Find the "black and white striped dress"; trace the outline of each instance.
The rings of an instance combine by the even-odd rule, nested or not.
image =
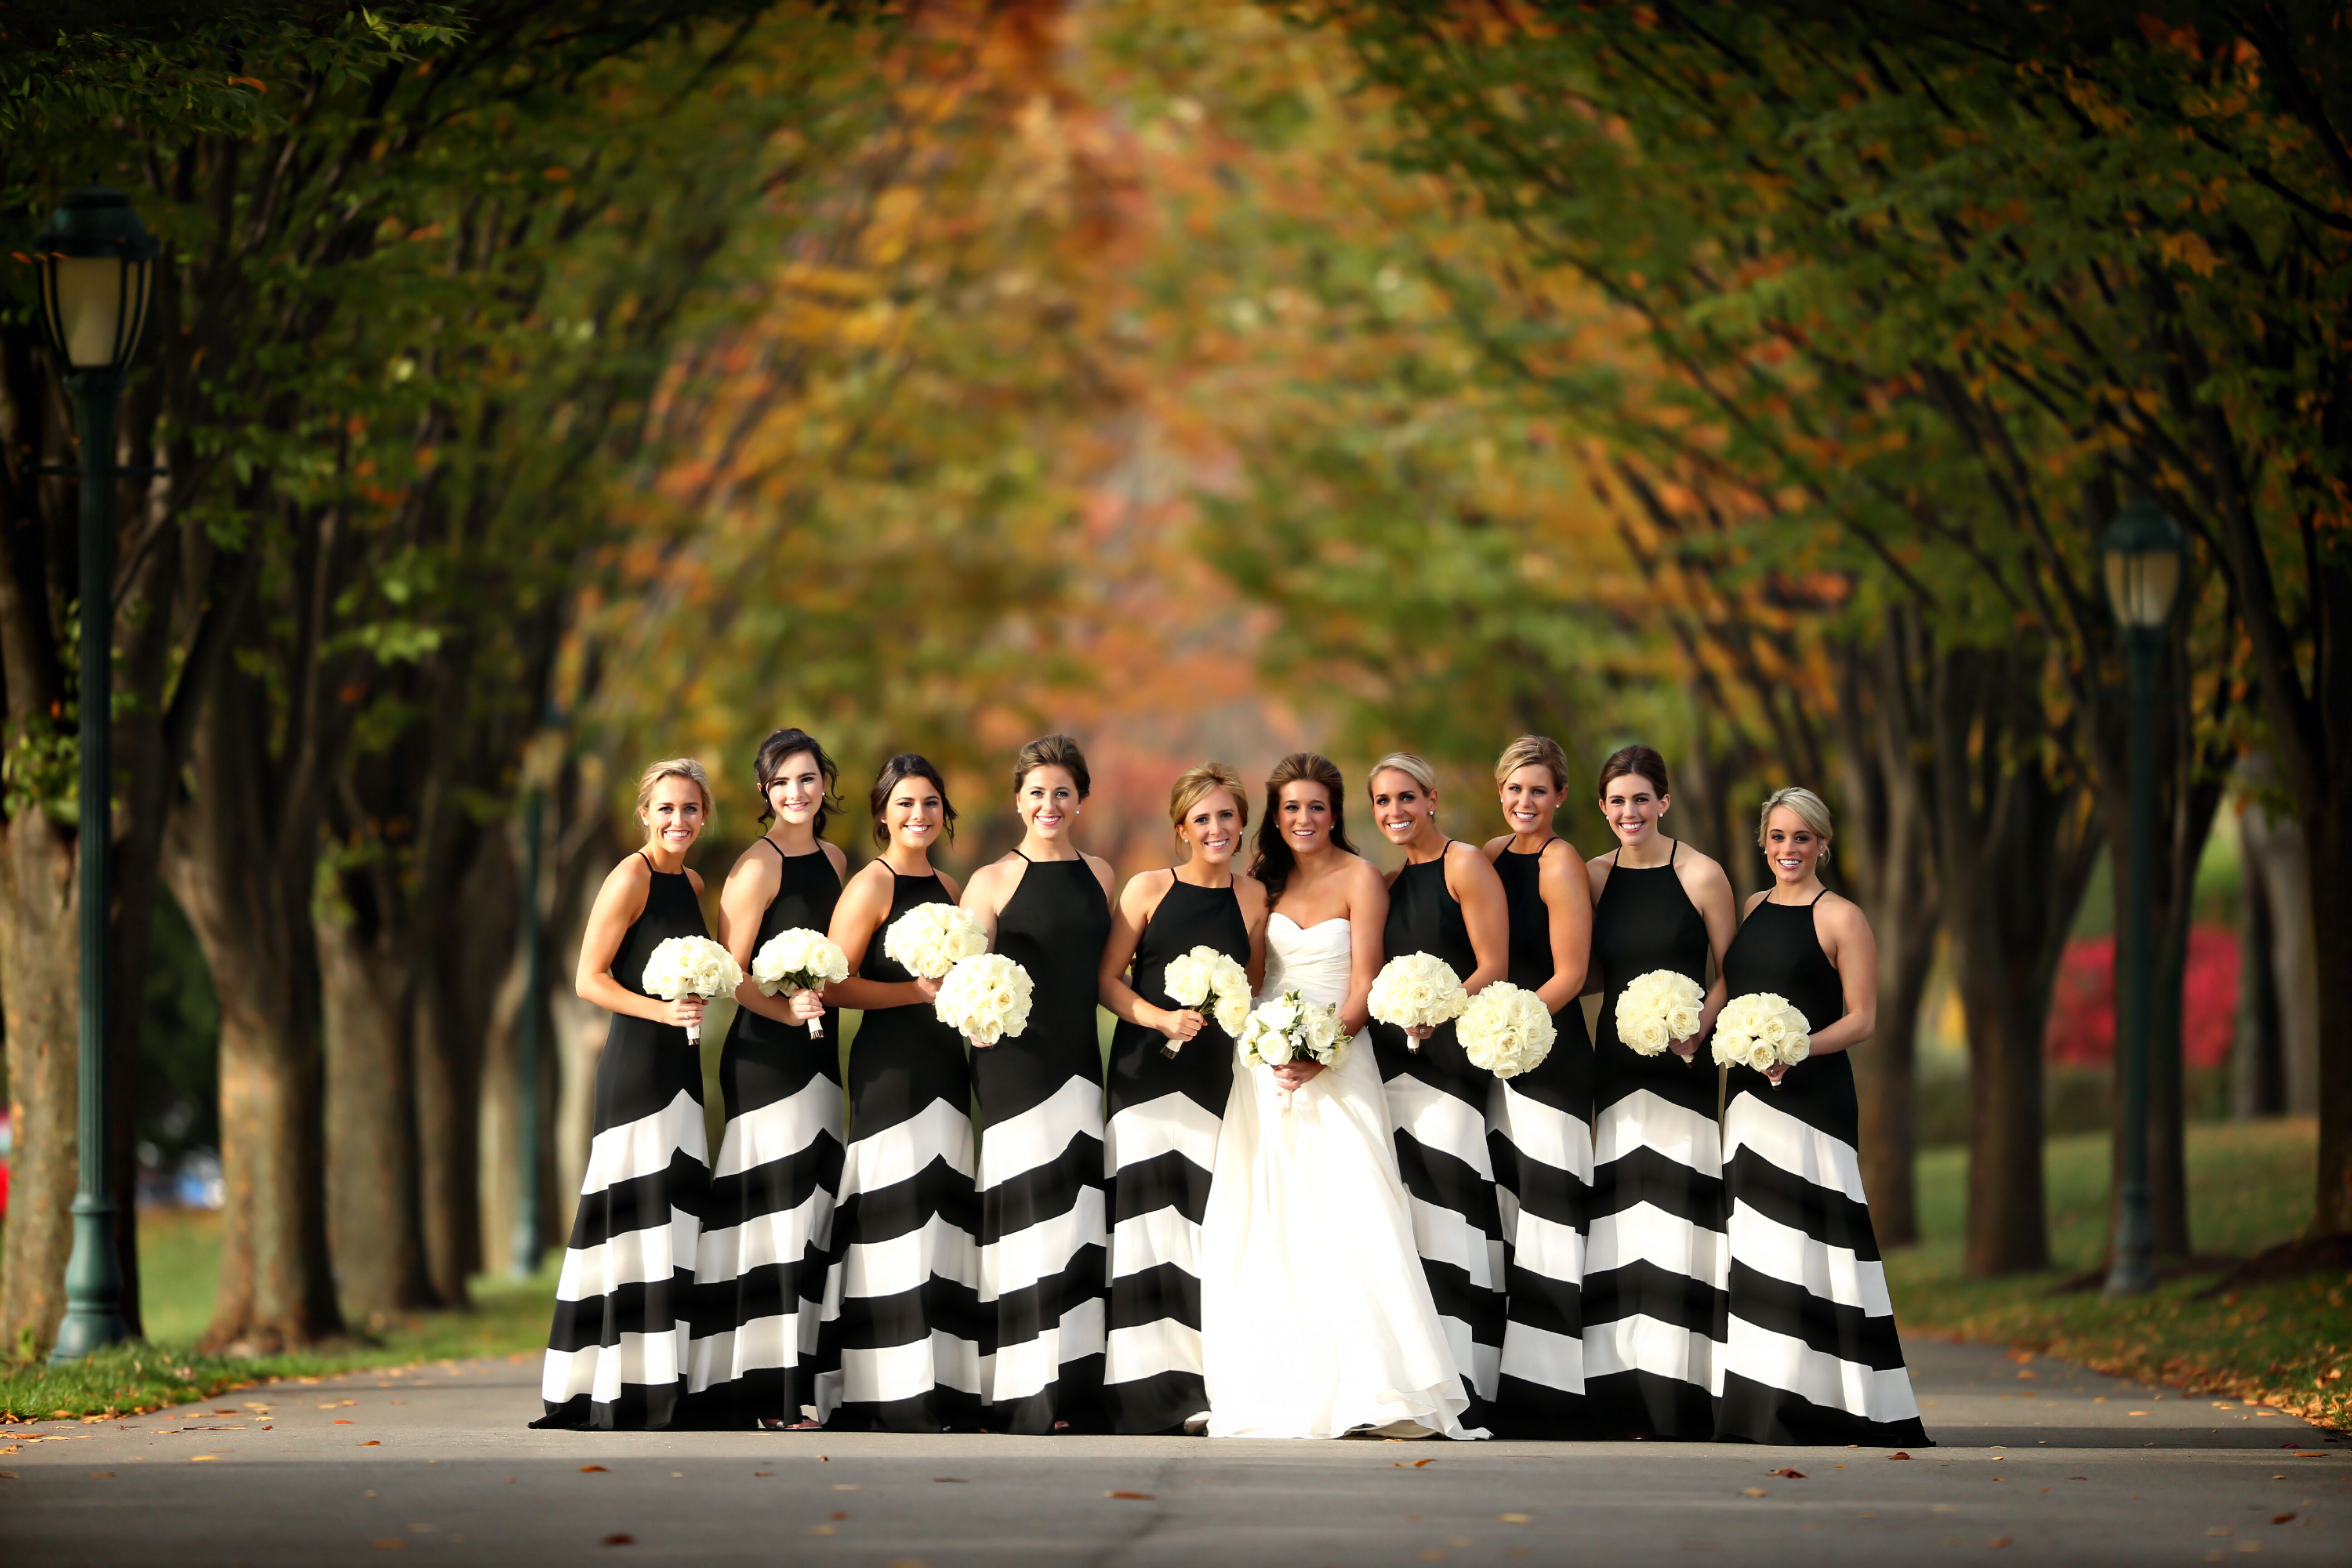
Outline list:
[[[979,1303],[970,1077],[963,1040],[924,1003],[864,1011],[846,1068],[851,1128],[834,1222],[834,1250],[819,1335],[819,1415],[835,1429],[922,1432],[977,1428],[982,1422],[982,1320]],[[895,874],[890,921],[920,903],[951,901],[937,874],[908,878]],[[887,921],[868,943],[858,974],[879,983],[906,983],[914,977],[884,952]]]
[[[1489,1100],[1489,1135],[1506,1234],[1507,1314],[1494,1425],[1500,1436],[1549,1438],[1578,1436],[1587,1432],[1582,1302],[1592,1170],[1593,1052],[1580,1005],[1574,999],[1552,1016],[1556,1033],[1552,1052],[1536,1070],[1494,1083]],[[1494,864],[1505,889],[1510,921],[1509,982],[1533,992],[1554,977],[1550,917],[1539,887],[1542,858],[1551,854],[1568,864],[1578,897],[1587,897],[1584,868],[1564,839],[1554,838],[1534,856],[1503,848]]]
[[[541,1387],[545,1413],[533,1427],[658,1430],[678,1425],[687,1385],[697,1246],[709,1179],[699,1055],[682,1028],[616,1014],[597,1064],[592,1144],[559,1284]],[[708,934],[690,878],[653,869],[644,910],[624,935],[609,970],[615,982],[643,995],[642,975],[654,949],[665,938]]]
[[[705,1214],[697,1260],[698,1312],[688,1377],[701,1424],[722,1426],[798,1421],[816,1409],[817,1329],[827,1268],[833,1211],[844,1160],[837,1014],[829,1008],[824,1037],[739,1006],[720,1056],[719,1076],[727,1119]],[[824,850],[791,858],[762,837],[780,860],[778,890],[762,915],[752,952],[786,929],[827,930],[843,885]]]
[[[1595,1432],[1702,1440],[1713,1436],[1716,1342],[1724,1307],[1723,1186],[1717,1104],[1717,1073],[1709,1061],[1687,1061],[1671,1051],[1643,1058],[1619,1040],[1613,1017],[1618,993],[1629,982],[1655,970],[1678,971],[1704,986],[1710,947],[1706,926],[1675,871],[1678,843],[1668,864],[1648,869],[1614,865],[1595,910],[1592,955],[1608,987],[1602,997],[1595,1051],[1594,1176],[1583,1298],[1585,1382]]]
[[[1019,1434],[1050,1434],[1060,1422],[1080,1430],[1102,1426],[1108,1205],[1104,1174],[1103,1060],[1097,1021],[1099,965],[1112,923],[1108,900],[1095,869],[1082,858],[1066,861],[1031,861],[998,917],[995,950],[1023,966],[1033,981],[1032,1011],[1024,1032],[974,1053],[972,1069],[982,1124],[979,1163],[981,1310],[989,1325],[984,1349],[989,1427]]]
[[[1201,1340],[1201,1225],[1206,1212],[1220,1128],[1232,1089],[1236,1042],[1211,1021],[1172,1058],[1162,1053],[1167,1037],[1142,1026],[1121,1021],[1114,1031],[1108,1073],[1107,1159],[1111,1183],[1110,1287],[1105,1399],[1112,1430],[1128,1435],[1170,1432],[1209,1410]],[[1138,939],[1132,964],[1133,988],[1144,1000],[1165,1009],[1178,1006],[1164,985],[1167,964],[1198,946],[1208,946],[1246,965],[1250,955],[1247,926],[1234,887],[1201,887],[1173,879]]]
[[[1401,1028],[1374,1022],[1370,1027],[1395,1134],[1400,1178],[1410,1194],[1416,1248],[1471,1404],[1463,1424],[1483,1426],[1497,1388],[1505,1322],[1503,1231],[1486,1125],[1486,1108],[1495,1078],[1468,1062],[1452,1022],[1413,1048]],[[1392,882],[1384,937],[1384,958],[1423,952],[1444,960],[1465,981],[1478,967],[1461,908],[1446,886],[1443,854],[1427,863],[1402,867]]]
[[[1849,1054],[1836,1051],[1793,1065],[1776,1089],[1759,1071],[1733,1068],[1723,1127],[1728,1211],[1727,1326],[1718,1357],[1717,1437],[1775,1444],[1917,1446],[1927,1441],[1905,1363],[1858,1167],[1858,1102]],[[1770,992],[1789,1000],[1817,1031],[1843,1016],[1843,986],[1815,932],[1813,904],[1778,905],[1768,898],[1752,909],[1725,958],[1724,972],[1730,997]]]

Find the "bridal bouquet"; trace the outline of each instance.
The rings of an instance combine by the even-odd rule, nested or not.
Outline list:
[[[1389,960],[1376,978],[1369,994],[1369,1012],[1375,1020],[1405,1029],[1432,1028],[1461,1016],[1470,1004],[1458,975],[1446,963],[1428,953],[1411,953]],[[1421,1041],[1408,1034],[1407,1047],[1417,1053]]]
[[[1502,981],[1488,985],[1467,1005],[1456,1030],[1468,1062],[1505,1080],[1539,1067],[1551,1052],[1557,1029],[1537,993]]]
[[[1328,1068],[1338,1068],[1345,1059],[1349,1042],[1340,1032],[1335,1007],[1305,1002],[1297,990],[1289,990],[1256,1007],[1247,1017],[1237,1038],[1244,1065],[1278,1068],[1303,1058],[1311,1058]],[[1282,1096],[1285,1110],[1290,1109],[1291,1096],[1287,1091]]]
[[[1182,1007],[1203,1011],[1229,1036],[1239,1037],[1250,1016],[1250,989],[1245,968],[1232,957],[1203,943],[1168,963],[1163,982],[1170,996]],[[1163,1056],[1176,1057],[1182,1043],[1171,1039],[1160,1047]]]
[[[1784,1068],[1803,1060],[1810,1055],[1810,1027],[1802,1014],[1780,995],[1757,992],[1729,1000],[1719,1015],[1711,1043],[1715,1061],[1725,1066],[1744,1066],[1764,1073],[1777,1066]]]
[[[884,954],[920,978],[943,981],[960,961],[985,952],[988,943],[985,929],[975,915],[954,905],[936,902],[916,905],[893,922],[884,935]]]
[[[1639,976],[1623,988],[1615,1003],[1614,1018],[1619,1039],[1640,1056],[1656,1056],[1699,1032],[1705,993],[1698,984],[1678,971],[1658,970]]]
[[[1021,965],[1002,954],[982,952],[960,959],[942,980],[934,1005],[937,1017],[961,1032],[976,1047],[992,1047],[1003,1037],[1021,1036],[1029,1021],[1033,993],[1033,980]]]
[[[708,999],[732,993],[743,981],[742,972],[730,952],[718,942],[705,936],[670,937],[660,942],[650,955],[642,980],[646,993],[673,1003],[689,995]],[[688,1044],[699,1046],[699,1025],[687,1026]]]
[[[846,955],[823,933],[803,927],[782,931],[763,944],[753,959],[751,974],[763,994],[773,996],[780,992],[817,991],[827,984],[847,978]],[[812,1037],[824,1037],[822,1016],[808,1022]]]

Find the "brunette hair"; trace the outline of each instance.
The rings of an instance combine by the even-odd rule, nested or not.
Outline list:
[[[1530,765],[1545,767],[1552,775],[1556,789],[1564,795],[1570,782],[1569,763],[1564,750],[1558,742],[1547,736],[1528,734],[1520,736],[1503,750],[1495,765],[1495,781],[1498,788],[1518,769]],[[1601,786],[1605,794],[1606,782]]]
[[[767,795],[785,762],[796,754],[811,754],[824,783],[818,808],[813,826],[816,837],[823,839],[830,813],[837,807],[838,766],[815,739],[797,727],[774,730],[760,746],[755,756],[754,775],[762,807],[757,820],[764,826],[773,822],[775,815]]]
[[[1609,784],[1622,776],[1639,776],[1653,784],[1661,797],[1669,796],[1671,792],[1664,761],[1658,752],[1644,744],[1636,743],[1621,748],[1605,760],[1601,769],[1597,795],[1605,799]]]
[[[1171,787],[1169,810],[1171,826],[1181,827],[1187,816],[1209,794],[1223,789],[1234,800],[1242,826],[1246,828],[1249,808],[1244,787],[1237,772],[1223,762],[1207,762],[1192,766],[1178,776]]]
[[[1770,816],[1778,808],[1788,808],[1823,841],[1823,859],[1830,859],[1833,831],[1832,814],[1825,801],[1816,793],[1801,786],[1789,786],[1775,791],[1766,798],[1759,812],[1757,841],[1759,847],[1763,847]]]
[[[917,753],[904,752],[892,755],[883,765],[869,794],[869,805],[875,840],[878,847],[887,848],[890,836],[884,818],[889,798],[898,784],[911,777],[920,777],[933,784],[940,792],[949,842],[953,842],[957,815],[940,771],[928,759]]]
[[[1283,838],[1279,824],[1280,795],[1284,786],[1294,782],[1314,782],[1325,789],[1331,811],[1331,843],[1343,852],[1356,853],[1344,830],[1344,778],[1336,765],[1326,757],[1311,752],[1292,752],[1280,760],[1268,775],[1265,786],[1266,813],[1257,834],[1255,857],[1249,873],[1265,885],[1269,903],[1278,899],[1296,864],[1295,852]]]
[[[1394,752],[1384,755],[1367,773],[1368,796],[1371,791],[1373,780],[1381,771],[1402,771],[1420,785],[1425,794],[1436,794],[1438,787],[1436,775],[1433,767],[1418,754],[1406,752]]]
[[[1046,767],[1059,767],[1071,773],[1082,801],[1090,795],[1090,774],[1083,751],[1076,741],[1066,734],[1055,733],[1040,737],[1021,747],[1013,763],[1013,783],[1017,793],[1032,772]]]
[[[672,777],[684,777],[694,783],[699,793],[707,824],[712,812],[712,795],[707,772],[698,760],[690,757],[677,757],[656,762],[646,769],[639,779],[635,797],[635,810],[642,814],[648,808],[653,792],[662,779]]]

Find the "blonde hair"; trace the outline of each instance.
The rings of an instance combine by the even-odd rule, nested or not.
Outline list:
[[[1171,786],[1169,809],[1171,825],[1181,827],[1187,816],[1209,794],[1223,789],[1236,802],[1240,826],[1246,828],[1249,812],[1248,799],[1239,773],[1225,763],[1211,761],[1193,765],[1179,775]]]
[[[1542,766],[1551,773],[1556,788],[1564,796],[1570,783],[1568,757],[1559,743],[1548,736],[1527,734],[1517,739],[1505,748],[1495,764],[1495,782],[1499,788],[1518,769],[1528,766]]]
[[[648,809],[654,790],[664,778],[683,777],[694,783],[699,791],[706,823],[712,812],[712,795],[707,772],[698,760],[690,757],[677,757],[655,763],[643,773],[637,785],[635,810],[641,815]]]
[[[1425,793],[1434,794],[1438,787],[1437,777],[1432,766],[1419,755],[1407,752],[1393,752],[1379,759],[1367,773],[1368,795],[1371,791],[1373,781],[1381,772],[1391,770],[1403,772],[1415,781]]]
[[[1823,858],[1828,858],[1833,833],[1831,810],[1819,794],[1801,786],[1789,786],[1772,792],[1765,800],[1759,812],[1757,839],[1759,847],[1763,847],[1770,816],[1775,809],[1785,808],[1798,816],[1802,823],[1824,842]]]

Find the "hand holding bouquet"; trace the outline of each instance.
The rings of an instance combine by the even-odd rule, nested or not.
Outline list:
[[[1616,1000],[1613,1016],[1619,1039],[1639,1055],[1654,1057],[1698,1034],[1706,994],[1698,984],[1678,971],[1658,970],[1639,976],[1625,986]]]
[[[1459,977],[1449,964],[1428,953],[1411,953],[1390,959],[1377,976],[1369,994],[1369,1012],[1375,1020],[1405,1029],[1409,1049],[1418,1052],[1420,1039],[1442,1024],[1461,1016],[1470,1004]]]
[[[845,954],[824,934],[803,927],[782,931],[761,946],[752,963],[751,976],[763,994],[772,996],[782,992],[821,991],[824,984],[847,978]],[[824,1037],[822,1015],[808,1023],[812,1037]]]
[[[914,906],[890,924],[884,937],[884,954],[919,978],[942,981],[961,960],[984,953],[988,945],[986,930],[975,915],[954,905],[935,902]]]
[[[1780,1071],[1806,1058],[1810,1053],[1810,1027],[1802,1014],[1780,995],[1757,992],[1730,1000],[1719,1015],[1712,1040],[1712,1056],[1719,1065],[1748,1067],[1767,1074],[1776,1089],[1780,1085]]]
[[[732,994],[744,979],[741,970],[729,952],[718,942],[705,936],[668,937],[658,943],[649,958],[642,980],[646,993],[673,1003],[690,995],[708,1000],[718,995]],[[686,1025],[688,1044],[698,1046],[701,1036],[699,1023]]]
[[[1250,990],[1245,968],[1233,957],[1203,944],[1168,963],[1163,979],[1168,994],[1182,1007],[1206,1013],[1225,1033],[1238,1039],[1250,1016]],[[1170,1039],[1160,1047],[1163,1055],[1173,1058],[1183,1042]]]
[[[934,1005],[937,1017],[961,1032],[975,1047],[992,1047],[1003,1038],[1022,1035],[1029,1019],[1034,987],[1031,977],[1018,963],[1002,954],[983,952],[960,959],[942,981]]]
[[[1549,1057],[1557,1032],[1551,1017],[1536,993],[1504,981],[1488,985],[1469,1003],[1456,1029],[1468,1062],[1505,1080],[1531,1070]]]
[[[1244,1065],[1278,1068],[1308,1058],[1328,1068],[1338,1068],[1345,1059],[1349,1043],[1339,1029],[1335,1007],[1305,1002],[1297,990],[1289,990],[1258,1006],[1246,1018],[1238,1040]],[[1282,1098],[1286,1111],[1291,1109],[1292,1092],[1286,1090]]]

